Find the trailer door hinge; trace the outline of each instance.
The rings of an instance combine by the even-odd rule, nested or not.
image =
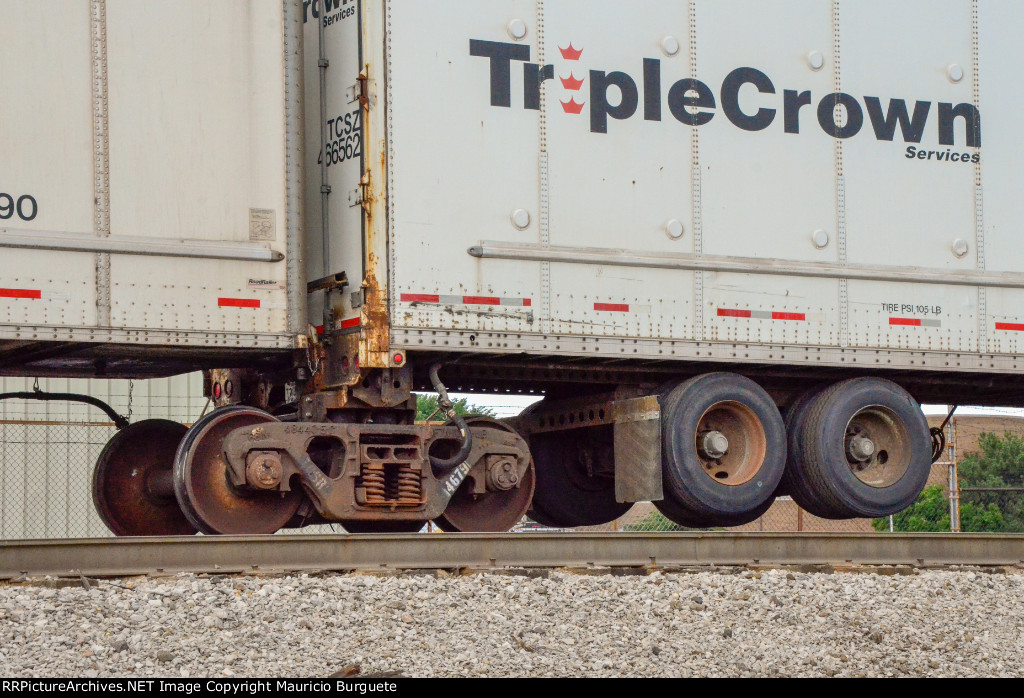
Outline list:
[[[365,106],[369,104],[368,72],[368,68],[360,73],[357,79],[356,94],[356,98],[360,100],[361,104]]]
[[[355,207],[361,205],[364,199],[362,189],[362,187],[360,187],[349,191],[348,195],[349,207]]]
[[[345,88],[345,95],[346,103],[350,104],[358,101],[362,91],[360,84],[356,83]]]

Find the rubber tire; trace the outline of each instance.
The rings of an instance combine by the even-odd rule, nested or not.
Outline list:
[[[552,516],[537,508],[536,501],[531,506],[527,513],[527,517],[531,520],[545,527],[552,528],[562,528],[566,526],[561,523],[559,518]]]
[[[659,502],[654,502],[655,507],[668,519],[685,528],[694,529],[710,529],[739,527],[753,522],[763,517],[775,502],[776,497],[774,494],[760,506],[744,514],[731,516],[726,515],[710,516],[703,516],[686,509],[673,500],[663,500]]]
[[[810,405],[799,441],[801,446],[803,471],[806,483],[829,509],[850,518],[877,518],[899,513],[913,504],[926,486],[931,470],[931,440],[929,427],[918,402],[900,386],[888,380],[877,378],[856,378],[833,385],[821,393]],[[907,471],[899,481],[885,488],[872,487],[859,480],[850,469],[845,453],[844,438],[848,423],[855,414],[869,406],[880,406],[892,411],[905,425],[909,434],[910,461]]]
[[[741,375],[730,373],[712,373],[695,377],[679,385],[661,399],[663,436],[662,459],[663,482],[666,500],[694,513],[698,520],[722,522],[717,525],[739,525],[755,519],[771,505],[785,469],[787,447],[783,419],[773,400],[757,383]],[[765,457],[758,474],[746,483],[732,486],[717,482],[707,475],[698,457],[694,443],[697,427],[701,418],[710,407],[723,401],[735,401],[749,408],[759,420],[765,431]]]
[[[535,434],[530,441],[530,449],[534,459],[536,474],[536,485],[531,508],[545,518],[546,524],[561,528],[603,525],[621,518],[634,504],[616,502],[614,482],[609,479],[608,486],[600,489],[590,490],[579,487],[569,472],[571,459],[575,457],[576,439],[587,437],[565,433]]]
[[[701,516],[672,500],[665,500],[652,502],[659,512],[669,520],[682,527],[689,529],[707,529],[715,527],[715,524],[710,517]]]
[[[845,508],[836,509],[826,502],[810,482],[801,441],[812,402],[831,386],[826,384],[805,391],[784,411],[784,419],[787,435],[787,464],[776,496],[789,495],[797,505],[815,517],[832,520],[849,518],[850,514]]]

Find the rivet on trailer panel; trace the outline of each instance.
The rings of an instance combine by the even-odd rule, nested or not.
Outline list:
[[[821,70],[824,66],[824,57],[822,53],[816,50],[810,52],[807,56],[807,61],[810,68],[815,71]]]
[[[969,248],[967,241],[963,239],[956,239],[953,243],[952,250],[956,257],[961,258],[967,255]]]
[[[962,66],[954,63],[948,66],[947,73],[949,80],[954,83],[959,83],[965,76],[965,72]]]
[[[673,36],[666,36],[661,43],[661,47],[666,56],[670,57],[675,56],[679,53],[681,46],[679,40]]]
[[[830,237],[826,231],[822,229],[817,229],[812,235],[812,241],[816,248],[823,249],[827,247],[830,243]]]
[[[508,25],[507,30],[510,37],[517,41],[523,40],[527,35],[528,31],[527,26],[523,20],[519,19],[513,19]]]

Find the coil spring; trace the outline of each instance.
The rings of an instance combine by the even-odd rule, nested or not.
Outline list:
[[[366,492],[366,496],[368,501],[378,500],[382,501],[387,499],[387,491],[385,475],[383,471],[379,470],[368,470],[363,471],[361,480]]]
[[[416,472],[404,469],[399,472],[397,485],[398,497],[398,501],[419,501],[421,494],[421,484],[420,475]]]

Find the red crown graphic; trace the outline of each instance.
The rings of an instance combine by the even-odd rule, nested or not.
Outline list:
[[[573,97],[569,102],[560,102],[561,105],[566,114],[580,115],[586,103],[577,103]]]
[[[571,42],[567,48],[563,48],[559,47],[559,50],[562,56],[565,60],[578,61],[583,53],[583,50],[578,50],[573,47]]]
[[[585,81],[575,78],[574,74],[570,74],[570,78],[560,78],[561,81],[564,88],[571,91],[579,91],[583,85]]]

